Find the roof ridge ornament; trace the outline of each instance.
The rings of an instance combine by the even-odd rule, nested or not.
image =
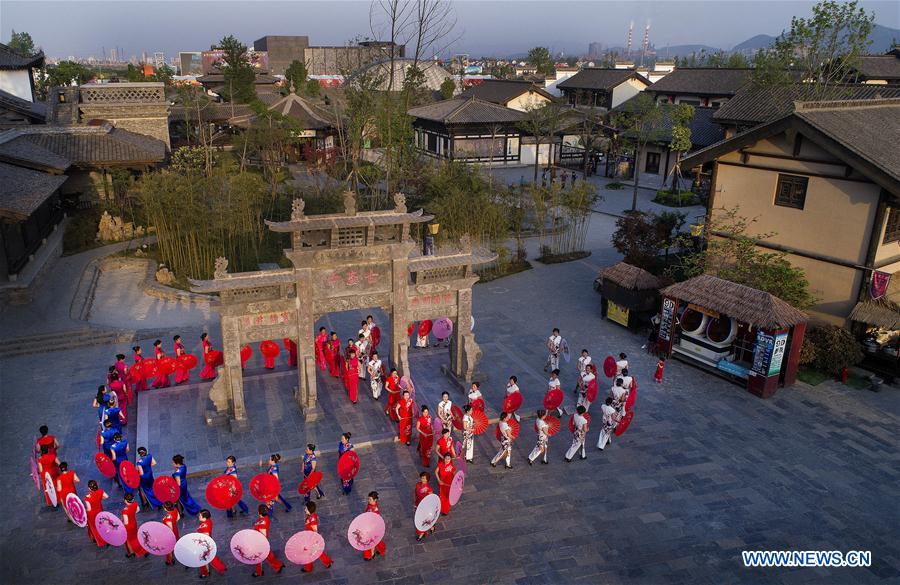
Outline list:
[[[228,260],[224,257],[217,257],[215,261],[214,279],[222,279],[230,277],[227,272],[228,264]]]
[[[394,211],[397,213],[406,214],[407,212],[406,199],[405,195],[401,192],[396,192],[393,197],[395,205]]]
[[[291,218],[290,216],[292,222],[296,222],[301,221],[304,217],[305,201],[301,198],[294,198],[292,203]]]
[[[348,190],[344,192],[343,198],[344,206],[344,211],[345,215],[352,216],[357,215],[357,203],[355,194],[352,190]]]

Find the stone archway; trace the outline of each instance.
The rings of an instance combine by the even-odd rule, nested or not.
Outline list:
[[[206,416],[209,424],[228,421],[239,426],[246,420],[240,350],[244,343],[289,337],[297,342],[298,362],[297,404],[309,421],[318,417],[313,327],[319,317],[331,312],[380,307],[391,317],[389,359],[402,375],[409,372],[407,325],[414,321],[448,316],[463,324],[471,321],[472,287],[478,279],[471,267],[495,260],[496,254],[474,249],[465,236],[457,249],[438,255],[423,256],[410,235],[410,225],[434,219],[421,211],[407,212],[404,195],[394,195],[395,208],[387,211],[357,212],[355,195],[348,191],[344,196],[344,213],[305,216],[303,199],[294,200],[290,221],[266,223],[272,231],[291,233],[291,248],[284,251],[293,268],[229,274],[225,258],[218,259],[213,280],[191,281],[193,292],[219,293],[224,364],[209,393],[215,409]],[[481,352],[471,332],[456,326],[451,343],[451,371],[457,379],[471,381]]]

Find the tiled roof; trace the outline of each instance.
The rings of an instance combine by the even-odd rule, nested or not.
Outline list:
[[[417,118],[439,122],[447,125],[454,124],[479,124],[502,123],[515,123],[524,119],[525,114],[516,110],[475,98],[458,97],[414,108],[408,111],[409,115]]]
[[[25,220],[68,179],[65,175],[54,175],[8,164],[0,163],[0,217],[6,217],[16,220]]]
[[[601,90],[610,91],[615,87],[633,77],[642,81],[649,86],[649,82],[635,71],[628,69],[594,68],[585,68],[574,75],[557,84],[557,88],[562,89],[574,89]]]
[[[290,93],[269,107],[270,110],[277,112],[298,122],[303,129],[325,129],[335,126],[325,116],[323,113],[317,112],[314,105],[294,93]]]
[[[67,170],[72,164],[71,160],[52,151],[26,138],[9,135],[9,140],[4,140],[6,134],[0,134],[0,160],[26,167],[61,172]]]
[[[866,79],[895,81],[900,81],[900,56],[892,54],[885,55],[870,55],[862,56],[855,70]]]
[[[694,117],[688,125],[691,131],[691,141],[695,148],[708,146],[722,140],[724,136],[724,131],[714,120],[715,109],[706,107],[694,107]],[[659,108],[662,113],[661,119],[654,130],[653,142],[664,143],[670,142],[673,123],[672,113],[677,106],[670,104],[659,104]],[[613,109],[617,112],[627,113],[630,106],[635,104],[635,98],[631,98]]]
[[[474,97],[479,99],[497,104],[504,105],[513,99],[530,91],[537,93],[551,100],[553,96],[538,86],[528,81],[512,80],[495,80],[491,79],[470,87],[460,94],[460,97]]]
[[[0,152],[5,157],[11,157],[45,166],[61,163],[60,159],[65,159],[71,164],[89,166],[122,163],[157,163],[165,160],[166,144],[157,139],[113,127],[109,123],[98,126],[28,126],[0,133]],[[58,158],[46,156],[48,151]]]
[[[251,106],[247,104],[217,103],[212,102],[202,107],[200,115],[205,122],[223,122],[235,117],[252,115],[253,111]],[[186,113],[189,120],[195,122],[198,117],[197,108],[186,107],[182,105],[176,105],[169,108],[169,122],[183,121]]]
[[[728,96],[733,95],[750,80],[752,69],[706,68],[677,68],[649,87],[648,91],[666,94],[686,94],[704,96]]]
[[[40,52],[32,56],[24,56],[14,51],[4,44],[0,43],[0,70],[17,70],[40,67],[44,61],[44,54]]]
[[[46,104],[43,102],[32,102],[24,99],[0,89],[0,108],[7,109],[18,113],[37,121],[42,122],[46,119]]]
[[[795,102],[810,98],[814,92],[819,93],[823,91],[804,84],[798,84],[770,87],[761,87],[754,84],[749,84],[743,88],[716,111],[714,118],[717,122],[735,124],[745,126],[760,124],[788,115],[793,111]],[[880,85],[853,84],[835,86],[825,92],[827,99],[835,100],[842,99],[858,100],[900,97],[900,87]]]

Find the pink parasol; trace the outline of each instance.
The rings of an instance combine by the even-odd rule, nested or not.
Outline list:
[[[170,502],[178,502],[180,495],[180,488],[174,478],[170,476],[158,476],[153,483],[153,493],[156,498],[163,503]]]
[[[370,550],[380,543],[384,537],[385,533],[385,524],[383,519],[380,515],[373,512],[365,512],[354,519],[348,528],[347,538],[353,548],[360,551]]]
[[[435,437],[440,437],[443,429],[443,425],[439,417],[435,416],[432,419],[432,426]]]
[[[113,546],[121,546],[127,541],[127,533],[126,528],[122,520],[114,514],[107,511],[102,511],[96,516],[94,522],[94,526],[103,540]]]
[[[445,316],[434,321],[432,331],[435,337],[439,340],[443,340],[449,338],[453,330],[453,324],[451,320]]]
[[[87,512],[84,504],[80,498],[74,493],[71,493],[66,496],[65,507],[66,511],[69,517],[76,526],[83,528],[87,526]]]
[[[232,475],[222,475],[215,478],[208,483],[205,492],[207,501],[212,507],[223,510],[228,510],[235,506],[241,498],[242,494],[242,486],[236,476]]]
[[[186,567],[197,568],[208,565],[216,556],[217,550],[217,546],[214,540],[209,535],[201,533],[190,533],[181,537],[176,543],[174,549],[174,555],[177,560]]]
[[[46,472],[44,476],[44,484],[48,499],[53,507],[56,507],[58,503],[58,498],[53,479],[50,473]]]
[[[449,500],[451,506],[456,505],[462,496],[465,480],[465,473],[460,469],[454,476],[450,485]]]
[[[441,502],[439,496],[433,493],[426,496],[422,500],[417,507],[415,512],[414,521],[416,529],[422,532],[426,532],[432,528],[440,517]]]
[[[155,556],[165,556],[173,551],[176,543],[176,538],[174,532],[166,525],[157,521],[150,521],[142,524],[138,527],[138,538],[140,546],[149,553]]]
[[[309,530],[305,530],[296,533],[289,539],[285,545],[284,553],[288,560],[294,564],[303,565],[312,563],[320,557],[324,551],[325,545],[324,539],[319,533]]]
[[[403,390],[408,390],[410,393],[410,398],[415,401],[415,387],[412,381],[410,376],[405,375],[400,378],[399,387]]]
[[[231,551],[234,557],[243,564],[259,564],[270,554],[270,544],[267,538],[261,533],[252,529],[243,529],[234,534],[231,540],[230,545]]]
[[[249,485],[249,491],[254,498],[262,502],[267,502],[273,500],[279,495],[281,488],[278,477],[267,473],[260,473],[253,477]]]

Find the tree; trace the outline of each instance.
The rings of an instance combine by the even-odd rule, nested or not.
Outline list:
[[[255,86],[255,72],[250,64],[247,46],[236,39],[232,34],[221,39],[218,45],[218,49],[223,51],[223,56],[216,64],[224,77],[223,98],[233,102],[248,103],[256,99]]]
[[[848,368],[862,361],[864,356],[859,343],[850,331],[830,324],[820,324],[807,329],[801,352],[801,363],[812,366],[816,369],[834,375],[840,375],[844,368]]]
[[[29,56],[33,55],[37,52],[32,38],[28,32],[16,32],[13,28],[10,39],[7,45],[10,49],[19,54],[25,56]]]
[[[126,70],[126,78],[128,82],[144,82],[145,78],[142,67],[139,67],[129,63]]]
[[[787,85],[795,82],[797,75],[812,91],[808,99],[828,99],[834,90],[835,85],[854,80],[856,69],[871,42],[868,37],[871,33],[875,15],[869,14],[854,1],[848,2],[838,2],[834,0],[824,0],[814,6],[810,18],[793,17],[790,28],[782,32],[771,49],[758,52],[754,59],[754,81],[762,86]]]
[[[619,131],[624,141],[632,146],[634,150],[634,172],[632,212],[637,211],[637,203],[640,169],[640,162],[646,146],[657,139],[660,134],[660,124],[662,117],[660,108],[651,96],[644,91],[630,100],[628,110],[612,115],[612,123]]]
[[[772,237],[774,233],[749,233],[750,228],[757,220],[749,220],[739,215],[739,208],[719,208],[712,211],[705,227],[705,247],[699,251],[680,255],[680,262],[686,277],[692,277],[705,273],[771,293],[799,309],[810,308],[816,300],[810,292],[804,271],[791,265],[782,251],[764,252],[756,244]],[[690,235],[683,235],[678,239],[682,249],[689,250],[695,249]]]
[[[613,247],[623,255],[625,262],[652,272],[656,272],[658,267],[658,258],[660,249],[664,249],[668,258],[668,250],[677,242],[686,217],[683,212],[666,212],[656,214],[641,212],[632,213],[620,218],[616,222],[616,230],[612,237]]]
[[[551,102],[545,105],[530,104],[526,109],[524,118],[519,124],[520,129],[535,139],[535,155],[533,171],[533,181],[537,184],[540,162],[541,144],[548,144],[548,165],[552,165],[554,160],[553,145],[553,138],[558,128],[562,109],[556,102]]]
[[[46,68],[42,83],[44,92],[53,87],[85,84],[91,77],[91,73],[86,67],[78,63],[71,61],[61,61],[55,65]]]
[[[443,99],[451,99],[455,93],[456,89],[456,85],[452,78],[448,77],[441,83],[440,89],[440,93]]]
[[[156,69],[156,71],[152,77],[153,81],[161,82],[167,85],[171,85],[173,77],[175,73],[173,69],[169,66],[164,64],[160,67]]]
[[[284,74],[288,87],[293,87],[298,94],[302,92],[305,88],[306,83],[308,79],[308,69],[305,62],[298,60],[293,60],[287,68]]]
[[[548,48],[539,46],[533,48],[528,52],[527,59],[528,62],[535,66],[538,73],[544,75],[552,75],[555,71],[554,63],[549,51]]]
[[[690,124],[694,117],[695,113],[694,107],[688,104],[681,103],[672,107],[669,113],[672,119],[671,140],[669,146],[669,150],[675,154],[675,161],[672,171],[672,181],[671,188],[673,192],[677,192],[680,188],[680,180],[682,176],[680,164],[682,155],[692,147],[692,133]]]
[[[515,68],[510,64],[505,62],[503,63],[496,63],[490,67],[488,71],[493,78],[500,79],[510,79],[515,77]]]

